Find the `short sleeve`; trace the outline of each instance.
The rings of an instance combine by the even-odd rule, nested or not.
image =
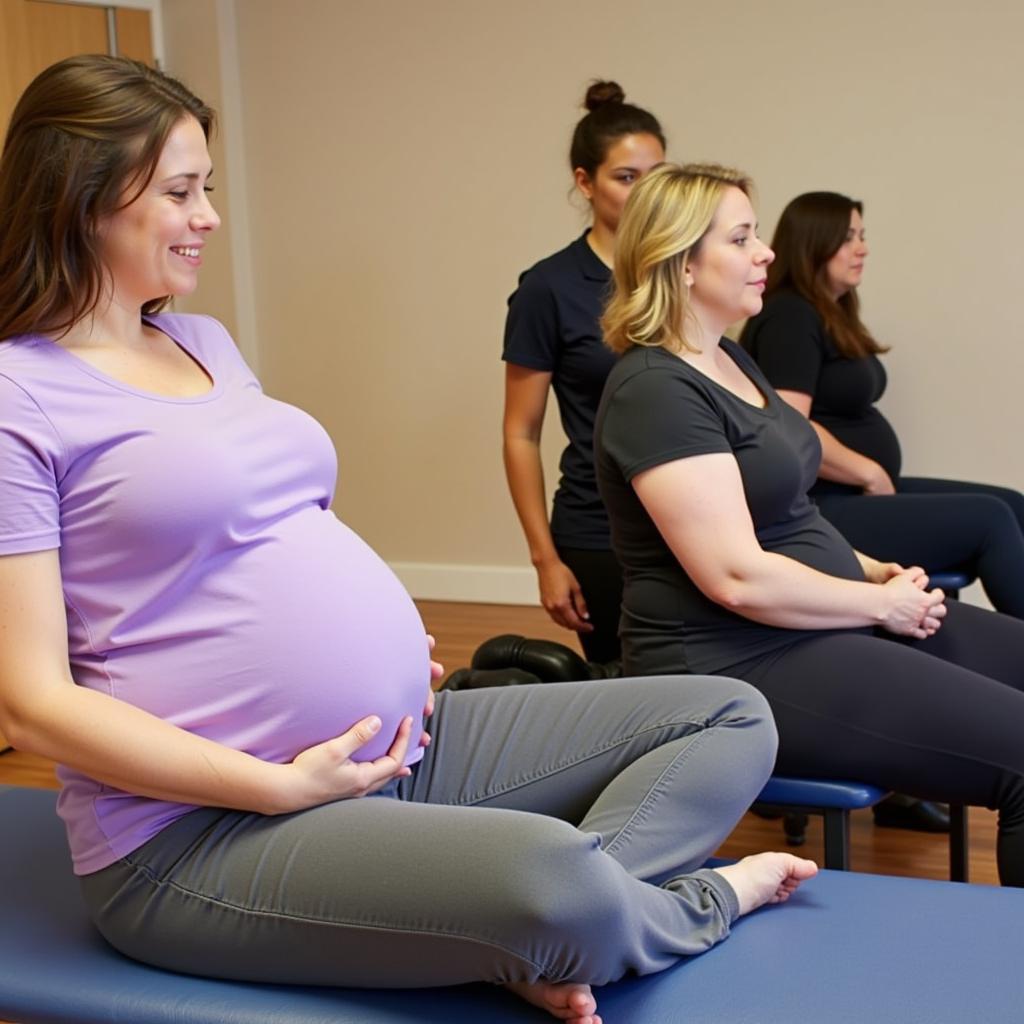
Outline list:
[[[770,305],[756,320],[750,346],[753,356],[773,388],[795,391],[815,396],[824,355],[824,339],[821,321],[813,307],[794,296]]]
[[[652,368],[628,378],[609,395],[602,424],[601,444],[627,481],[646,469],[682,458],[703,454],[732,453],[720,412],[703,391],[674,373]]]
[[[34,401],[23,389],[8,378],[0,375],[0,555],[24,553],[60,547],[60,511],[56,464],[61,447],[56,431]]]
[[[553,372],[558,362],[560,330],[557,306],[553,291],[537,272],[527,272],[520,281],[520,286],[509,299],[502,359],[507,362],[546,372]]]

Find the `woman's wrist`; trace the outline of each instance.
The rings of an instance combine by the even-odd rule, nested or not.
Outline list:
[[[535,553],[531,552],[531,564],[539,571],[560,564],[562,560],[554,546]]]

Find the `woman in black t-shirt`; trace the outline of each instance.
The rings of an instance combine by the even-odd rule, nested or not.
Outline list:
[[[524,272],[510,300],[502,355],[507,367],[504,421],[504,458],[509,487],[537,571],[542,604],[555,623],[577,632],[588,660],[607,663],[619,657],[618,625],[622,586],[620,569],[610,549],[607,518],[598,494],[593,465],[593,424],[604,381],[615,359],[602,343],[599,321],[609,284],[613,242],[619,216],[634,181],[664,158],[665,140],[659,123],[649,112],[624,102],[624,93],[615,82],[596,82],[588,89],[585,104],[588,111],[575,128],[569,156],[576,187],[593,209],[593,226],[568,246]],[[540,441],[549,388],[554,390],[568,444],[560,460],[561,479],[554,497],[550,527],[548,522]]]
[[[783,399],[810,420],[822,443],[823,457],[818,479],[811,491],[823,514],[857,547],[881,559],[920,564],[930,572],[965,570],[979,577],[995,609],[1024,619],[1024,495],[1006,488],[966,482],[901,476],[901,449],[894,430],[876,406],[886,387],[886,374],[878,355],[885,351],[860,321],[857,291],[867,254],[861,203],[830,191],[801,194],[784,209],[771,244],[777,258],[769,270],[763,311],[747,323],[741,340]]]
[[[807,497],[819,469],[821,445],[808,420],[781,399],[745,351],[721,336],[729,325],[759,312],[772,251],[757,238],[747,179],[723,168],[663,166],[634,186],[616,240],[615,291],[603,320],[608,344],[622,355],[608,378],[596,423],[595,452],[600,489],[610,518],[613,547],[624,571],[623,668],[629,674],[658,675],[682,671],[733,675],[759,687],[772,706],[781,739],[776,771],[791,775],[858,779],[924,798],[999,808],[998,864],[1002,883],[1024,887],[1024,622],[943,598],[920,567],[880,561],[854,550]]]

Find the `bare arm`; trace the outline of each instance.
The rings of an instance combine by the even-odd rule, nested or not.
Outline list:
[[[895,633],[921,638],[935,633],[945,612],[942,591],[923,591],[907,574],[898,574],[882,585],[832,577],[785,556],[764,551],[757,540],[747,505],[738,465],[732,454],[716,453],[678,459],[639,473],[633,480],[633,488],[664,539],[696,586],[712,601],[751,620],[774,626],[801,629],[847,628],[879,625]]]
[[[881,495],[896,493],[893,482],[880,464],[843,444],[829,431],[815,420],[810,420],[811,425],[818,435],[822,446],[822,462],[818,475],[823,479],[862,488],[866,494]],[[809,419],[813,397],[803,392],[780,389],[777,394],[788,404]]]
[[[406,718],[388,755],[372,762],[354,763],[349,757],[375,733],[372,719],[365,719],[340,737],[306,750],[289,765],[272,764],[185,731],[121,700],[75,685],[69,669],[65,613],[57,551],[0,557],[0,729],[14,746],[60,761],[99,781],[141,795],[199,805],[220,806],[271,814],[302,809],[316,804],[373,791],[394,777],[410,773],[403,765],[412,722]]]
[[[552,374],[507,363],[503,428],[503,457],[509,489],[528,544],[531,560],[537,571],[542,603],[552,619],[564,627],[580,632],[590,632],[593,627],[586,621],[587,610],[577,579],[559,557],[548,524],[545,485],[540,449],[541,434]]]

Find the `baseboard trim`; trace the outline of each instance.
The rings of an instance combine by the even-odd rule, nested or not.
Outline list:
[[[537,578],[531,567],[520,567],[404,562],[390,562],[390,566],[412,596],[418,599],[538,606]]]

